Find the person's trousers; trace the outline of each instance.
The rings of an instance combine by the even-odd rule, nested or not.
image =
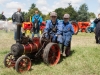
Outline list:
[[[39,28],[33,28],[32,37],[33,38],[36,33],[38,38],[39,36],[40,38]]]

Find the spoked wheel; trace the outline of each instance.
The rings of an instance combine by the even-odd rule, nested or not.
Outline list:
[[[79,28],[78,24],[75,22],[71,22],[72,25],[74,29],[74,33],[75,35],[78,34]]]
[[[15,62],[14,59],[15,59],[13,54],[12,53],[8,53],[5,57],[4,62],[4,66],[10,68],[10,67],[14,67],[15,66]]]
[[[55,65],[59,62],[60,58],[60,49],[58,45],[59,44],[54,43],[51,43],[47,44],[47,45],[44,50],[43,54],[43,58],[44,62],[48,64],[49,65]]]
[[[40,38],[40,44],[43,44],[44,43],[43,39],[45,39],[45,34],[47,33],[42,33],[41,37]]]
[[[15,65],[15,68],[17,72],[22,73],[22,72],[30,70],[31,66],[31,61],[29,57],[25,56],[22,56],[18,58]]]

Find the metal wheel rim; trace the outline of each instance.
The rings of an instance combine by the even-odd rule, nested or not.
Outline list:
[[[31,60],[29,58],[25,57],[19,60],[17,66],[16,64],[17,70],[17,72],[22,73],[22,72],[30,70],[31,66]]]
[[[12,67],[14,67],[15,63],[14,62],[14,55],[10,53],[5,57],[4,63],[6,63],[4,65],[9,68]]]
[[[60,53],[59,50],[56,49],[60,49],[55,45],[54,45],[52,46],[51,46],[48,56],[48,62],[52,65],[54,65],[58,63],[60,57]]]

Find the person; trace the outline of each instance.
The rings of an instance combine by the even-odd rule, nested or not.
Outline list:
[[[1,16],[1,20],[5,21],[6,19],[5,14],[4,16],[4,12],[2,12]]]
[[[17,26],[16,27],[14,30],[14,38],[17,42],[18,38],[20,38],[22,34],[21,29],[21,25],[19,25],[17,24],[21,24],[25,21],[24,20],[23,16],[21,12],[21,8],[17,8],[17,12],[15,12],[12,16],[12,20],[15,25],[17,25]],[[18,26],[20,33],[20,37],[18,37],[17,32],[17,27]]]
[[[70,47],[72,35],[74,34],[74,30],[71,23],[69,21],[70,15],[68,14],[64,14],[62,24],[62,28],[63,28],[62,32],[63,32],[62,36],[63,40],[62,45],[63,43],[62,50],[62,55],[65,56],[69,56],[70,52]]]
[[[44,34],[45,33],[47,34],[45,35],[47,39],[49,38],[49,40],[51,36],[52,37],[51,43],[52,42],[59,43],[60,49],[61,51],[62,39],[62,28],[61,21],[57,19],[57,13],[55,12],[51,12],[50,15],[50,20],[47,20],[46,22],[46,26],[44,30]],[[50,35],[50,36],[49,36],[49,35]]]
[[[35,33],[36,34],[37,34],[38,37],[40,37],[39,30],[40,30],[40,26],[42,22],[42,18],[39,14],[39,11],[37,10],[36,9],[35,14],[36,15],[32,16],[33,29],[32,32],[33,30],[32,37],[33,39]]]
[[[97,17],[94,21],[95,25],[96,23],[95,35],[95,39],[97,44],[100,44],[100,12],[98,15],[98,19]]]
[[[3,21],[5,21],[4,28],[4,29],[6,32],[7,34],[8,30],[7,23],[7,19],[4,14],[4,11],[2,11],[1,18],[0,19]]]

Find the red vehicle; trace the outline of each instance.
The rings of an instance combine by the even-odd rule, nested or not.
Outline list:
[[[46,34],[43,33],[40,38],[38,37],[34,37],[31,39],[28,37],[24,35],[20,37],[20,25],[23,25],[21,24],[17,24],[17,38],[16,43],[11,46],[11,50],[5,57],[4,62],[4,66],[9,68],[12,67],[18,72],[21,73],[25,71],[26,71],[30,70],[32,65],[32,61],[30,60],[38,60],[38,58],[39,58],[43,59],[46,64],[51,65],[55,65],[59,62],[60,58],[60,49],[59,45],[55,42],[56,43],[51,42],[51,38],[46,39],[44,35]],[[27,29],[31,30],[32,26],[31,28],[31,23],[27,24],[29,23],[24,23],[23,26],[24,30],[28,30]]]
[[[22,24],[23,32],[28,36],[29,36],[31,32],[32,28],[32,22],[25,22]]]
[[[90,26],[90,22],[78,22],[78,25],[81,32],[85,32],[87,27]]]
[[[71,22],[72,25],[74,29],[74,33],[75,35],[78,34],[79,28],[78,24],[75,22]]]
[[[46,22],[44,20],[40,26],[40,30],[42,34],[46,25]]]

